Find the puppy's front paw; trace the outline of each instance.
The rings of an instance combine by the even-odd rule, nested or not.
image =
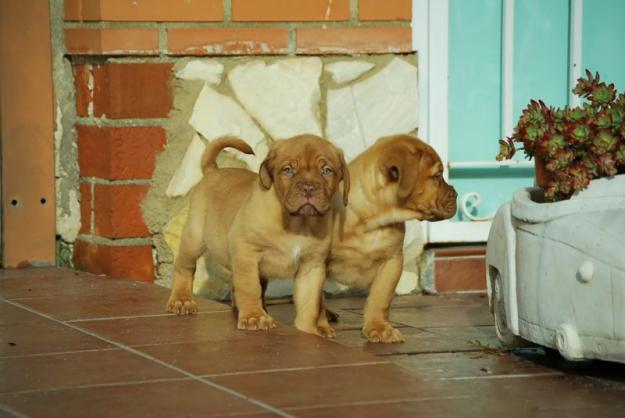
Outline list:
[[[318,327],[317,325],[319,335],[330,339],[334,339],[336,335],[336,333],[334,329],[328,325],[324,324],[318,324]]]
[[[399,330],[391,326],[387,321],[381,320],[373,320],[363,326],[363,333],[370,342],[379,343],[389,343],[404,342],[405,339]]]
[[[198,309],[194,301],[191,296],[187,297],[179,297],[172,295],[169,300],[166,308],[168,312],[177,314],[178,315],[190,315],[196,313]]]
[[[263,312],[258,313],[244,314],[239,313],[238,319],[237,328],[241,330],[267,330],[271,329],[276,328],[276,323],[267,313]]]

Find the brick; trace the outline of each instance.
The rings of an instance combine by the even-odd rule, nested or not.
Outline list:
[[[153,21],[159,22],[186,21],[223,21],[223,0],[65,0],[65,20],[72,21]]]
[[[486,266],[485,257],[452,257],[436,259],[434,265],[435,287],[438,292],[453,292],[482,290],[486,290]]]
[[[94,116],[99,117],[105,116],[112,119],[131,118],[166,118],[172,108],[173,98],[171,86],[172,64],[168,63],[110,63],[93,67],[94,87],[93,95],[94,107]]]
[[[150,235],[149,231],[143,219],[141,208],[141,203],[148,191],[149,186],[145,185],[112,185],[96,184],[94,192],[94,207],[95,229],[94,233],[99,236],[115,238],[145,237]]]
[[[287,52],[288,40],[288,31],[285,29],[263,28],[218,28],[214,29],[168,29],[168,52],[173,55],[244,55],[255,54],[268,55],[283,54]]]
[[[412,17],[412,0],[386,0],[382,1],[378,0],[360,0],[359,7],[359,20],[369,21],[374,20],[399,20],[410,21]]]
[[[326,21],[349,20],[350,16],[349,0],[232,0],[232,19],[235,21]]]
[[[86,183],[81,183],[80,186],[81,202],[80,200],[81,208],[81,225],[80,234],[89,234],[91,231],[92,198],[91,185]]]
[[[114,277],[121,277],[150,282],[154,282],[154,265],[152,255],[152,247],[147,245],[137,246],[118,246],[98,244],[77,240],[75,244],[73,258],[75,267],[81,270],[97,274],[103,274]]]
[[[80,55],[158,55],[159,51],[158,31],[154,29],[66,29],[65,33],[66,53]]]
[[[408,52],[412,51],[411,38],[411,29],[407,27],[378,27],[372,28],[297,28],[297,53],[308,54],[340,54],[363,53],[393,53]]]
[[[91,75],[91,70],[89,65],[83,64],[73,66],[73,72],[76,91],[76,111],[78,116],[84,117],[88,116],[88,112],[89,106],[93,99],[92,92],[89,87],[89,79]]]
[[[448,246],[436,248],[433,248],[434,253],[436,258],[448,257],[473,256],[484,256],[486,253],[486,245],[455,245],[453,246]]]
[[[156,156],[164,147],[166,140],[165,130],[161,127],[104,127],[76,125],[78,136],[78,150],[80,175],[84,177],[94,177],[113,180],[136,179],[151,179],[155,166]]]

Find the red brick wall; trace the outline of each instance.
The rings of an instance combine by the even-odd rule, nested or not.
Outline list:
[[[77,136],[81,202],[81,230],[74,249],[75,267],[98,273],[152,281],[155,275],[151,234],[143,220],[140,205],[149,187],[156,156],[167,145],[163,124],[172,108],[173,96],[171,85],[173,64],[178,57],[190,55],[219,56],[246,55],[293,55],[402,53],[411,51],[411,0],[65,0],[65,52],[74,63],[73,72],[76,89]]]

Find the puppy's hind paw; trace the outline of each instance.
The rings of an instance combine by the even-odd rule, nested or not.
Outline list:
[[[404,342],[405,338],[399,330],[393,327],[387,321],[375,321],[363,327],[363,334],[370,342],[377,343],[393,343]]]
[[[237,328],[241,330],[267,330],[271,329],[276,328],[276,322],[268,314],[264,313],[254,314],[243,315],[239,314]]]
[[[178,315],[192,315],[198,311],[196,303],[191,299],[184,299],[170,298],[167,304],[167,312],[174,313]]]

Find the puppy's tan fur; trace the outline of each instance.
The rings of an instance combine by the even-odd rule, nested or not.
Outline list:
[[[319,315],[322,303],[322,287],[326,274],[325,265],[332,237],[333,197],[341,180],[344,185],[344,202],[349,191],[349,174],[341,151],[325,140],[311,135],[303,135],[289,139],[277,141],[262,165],[258,174],[242,169],[219,169],[214,161],[223,148],[232,147],[249,154],[254,153],[244,141],[231,137],[219,139],[209,144],[203,158],[204,178],[193,190],[190,204],[189,217],[182,234],[179,255],[175,261],[172,291],[166,308],[171,312],[189,314],[197,311],[192,296],[192,280],[197,259],[206,252],[210,263],[220,265],[232,273],[233,295],[238,314],[238,328],[252,330],[273,328],[276,324],[261,305],[261,280],[295,277],[294,298],[296,309],[295,327],[303,331],[320,335],[332,336],[334,332],[323,315]]]
[[[455,214],[457,193],[443,178],[443,166],[440,158],[431,147],[414,137],[406,135],[398,135],[380,139],[371,147],[358,156],[349,166],[352,181],[348,207],[337,206],[337,219],[328,270],[328,278],[344,284],[370,288],[364,311],[363,333],[371,342],[394,342],[403,341],[403,337],[399,331],[391,326],[388,320],[390,307],[403,267],[403,245],[405,230],[405,221],[413,219],[433,221],[449,218]]]

